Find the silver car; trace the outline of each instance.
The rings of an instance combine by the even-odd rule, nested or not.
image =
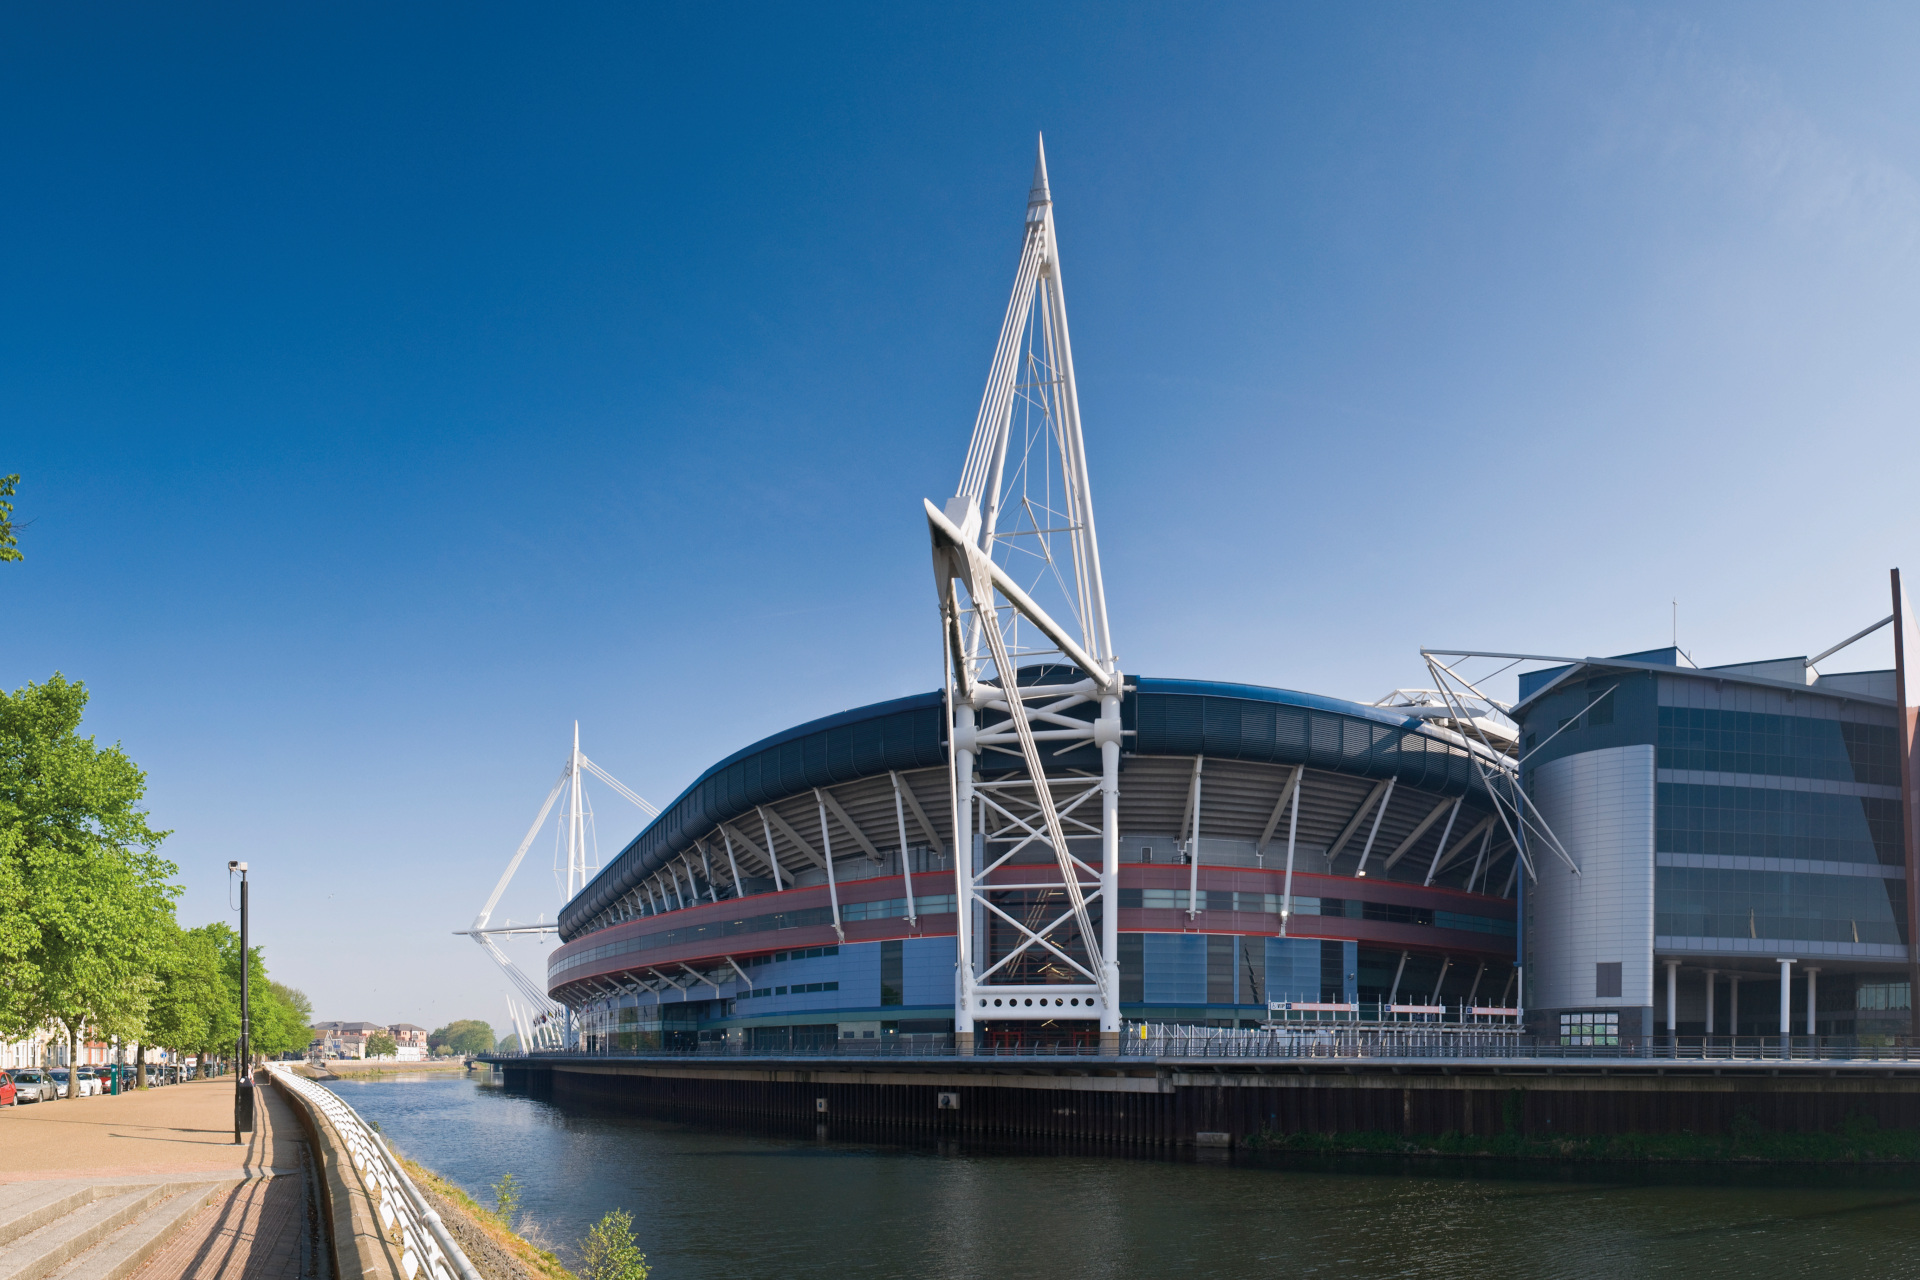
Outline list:
[[[58,1097],[57,1087],[49,1078],[45,1071],[38,1069],[18,1069],[11,1073],[16,1089],[16,1100],[20,1102],[52,1100]]]

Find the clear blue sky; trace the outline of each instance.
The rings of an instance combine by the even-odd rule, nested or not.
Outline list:
[[[7,687],[61,670],[93,688],[92,728],[144,764],[192,924],[223,914],[225,860],[249,859],[268,963],[333,1018],[505,1021],[500,981],[458,929],[472,917],[560,766],[574,717],[594,758],[661,804],[721,755],[801,719],[934,686],[940,661],[920,500],[952,492],[1012,276],[1036,130],[1047,142],[1116,641],[1129,671],[1270,683],[1366,700],[1422,678],[1421,643],[1605,654],[1666,643],[1676,596],[1683,644],[1704,664],[1814,651],[1885,613],[1887,568],[1920,569],[1914,498],[1920,435],[1920,16],[1908,5],[772,6],[50,6],[13,12],[0,54],[0,472],[20,471],[25,564],[0,567]],[[555,909],[550,843],[531,856],[512,914]],[[623,844],[637,816],[601,789],[603,853]],[[1888,663],[1880,639],[1854,665]]]

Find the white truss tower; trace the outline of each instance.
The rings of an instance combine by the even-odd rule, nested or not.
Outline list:
[[[946,654],[958,893],[957,1034],[970,1045],[976,1022],[1098,1019],[1103,1040],[1120,1032],[1117,956],[1118,804],[1122,682],[1109,633],[1043,143],[1030,192],[1019,268],[957,493],[941,508],[926,502]],[[1085,764],[1097,748],[1100,769],[1061,767],[1060,758],[1073,752]]]
[[[569,1010],[550,999],[539,983],[518,966],[493,940],[500,936],[556,933],[558,925],[546,923],[490,925],[492,914],[563,792],[568,798],[560,817],[558,836],[565,842],[567,867],[564,904],[584,888],[596,869],[590,850],[593,815],[583,787],[584,775],[590,772],[651,818],[659,816],[657,808],[621,783],[580,752],[578,721],[574,724],[572,749],[557,779],[498,883],[469,929],[455,932],[472,938],[494,960],[524,1003],[513,1017],[524,1049],[560,1049],[572,1039]],[[516,1008],[510,994],[509,1009]]]

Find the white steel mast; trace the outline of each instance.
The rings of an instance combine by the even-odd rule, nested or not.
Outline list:
[[[1020,263],[957,492],[942,508],[926,503],[946,654],[959,903],[955,1025],[961,1045],[971,1044],[977,1022],[1098,1021],[1102,1042],[1115,1043],[1120,1029],[1117,956],[1118,792],[1123,684],[1109,632],[1043,141],[1029,196]],[[1100,772],[1062,766],[1061,757],[1097,748]]]
[[[492,914],[563,792],[568,796],[559,821],[559,838],[566,846],[567,865],[564,904],[585,887],[596,869],[590,855],[592,810],[583,787],[584,773],[591,772],[640,809],[650,819],[658,816],[659,810],[582,754],[580,747],[579,725],[575,721],[570,756],[509,864],[470,928],[455,933],[471,937],[494,960],[526,1005],[522,1041],[524,1049],[559,1049],[570,1037],[571,1011],[550,999],[539,983],[518,966],[493,939],[504,936],[557,933],[557,924],[491,924]]]

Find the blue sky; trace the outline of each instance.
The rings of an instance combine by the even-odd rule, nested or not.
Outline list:
[[[1276,684],[1365,700],[1422,679],[1420,644],[1605,654],[1665,644],[1676,597],[1682,642],[1703,664],[1815,651],[1885,613],[1887,568],[1920,569],[1912,496],[1920,450],[1920,17],[1903,5],[1740,5],[615,7],[64,7],[12,14],[1,50],[0,472],[20,471],[25,563],[0,567],[7,687],[62,670],[95,690],[90,726],[143,763],[193,924],[225,912],[224,862],[248,858],[268,963],[333,1018],[505,1020],[498,979],[457,929],[471,919],[558,770],[575,717],[591,756],[661,804],[720,756],[796,721],[934,686],[940,661],[920,500],[953,490],[1015,264],[1035,133],[1046,132],[1113,628],[1127,670]],[[549,843],[534,853],[507,907],[518,918],[557,906]],[[602,788],[602,852],[618,849],[638,817]],[[1889,663],[1883,636],[1853,666]]]

